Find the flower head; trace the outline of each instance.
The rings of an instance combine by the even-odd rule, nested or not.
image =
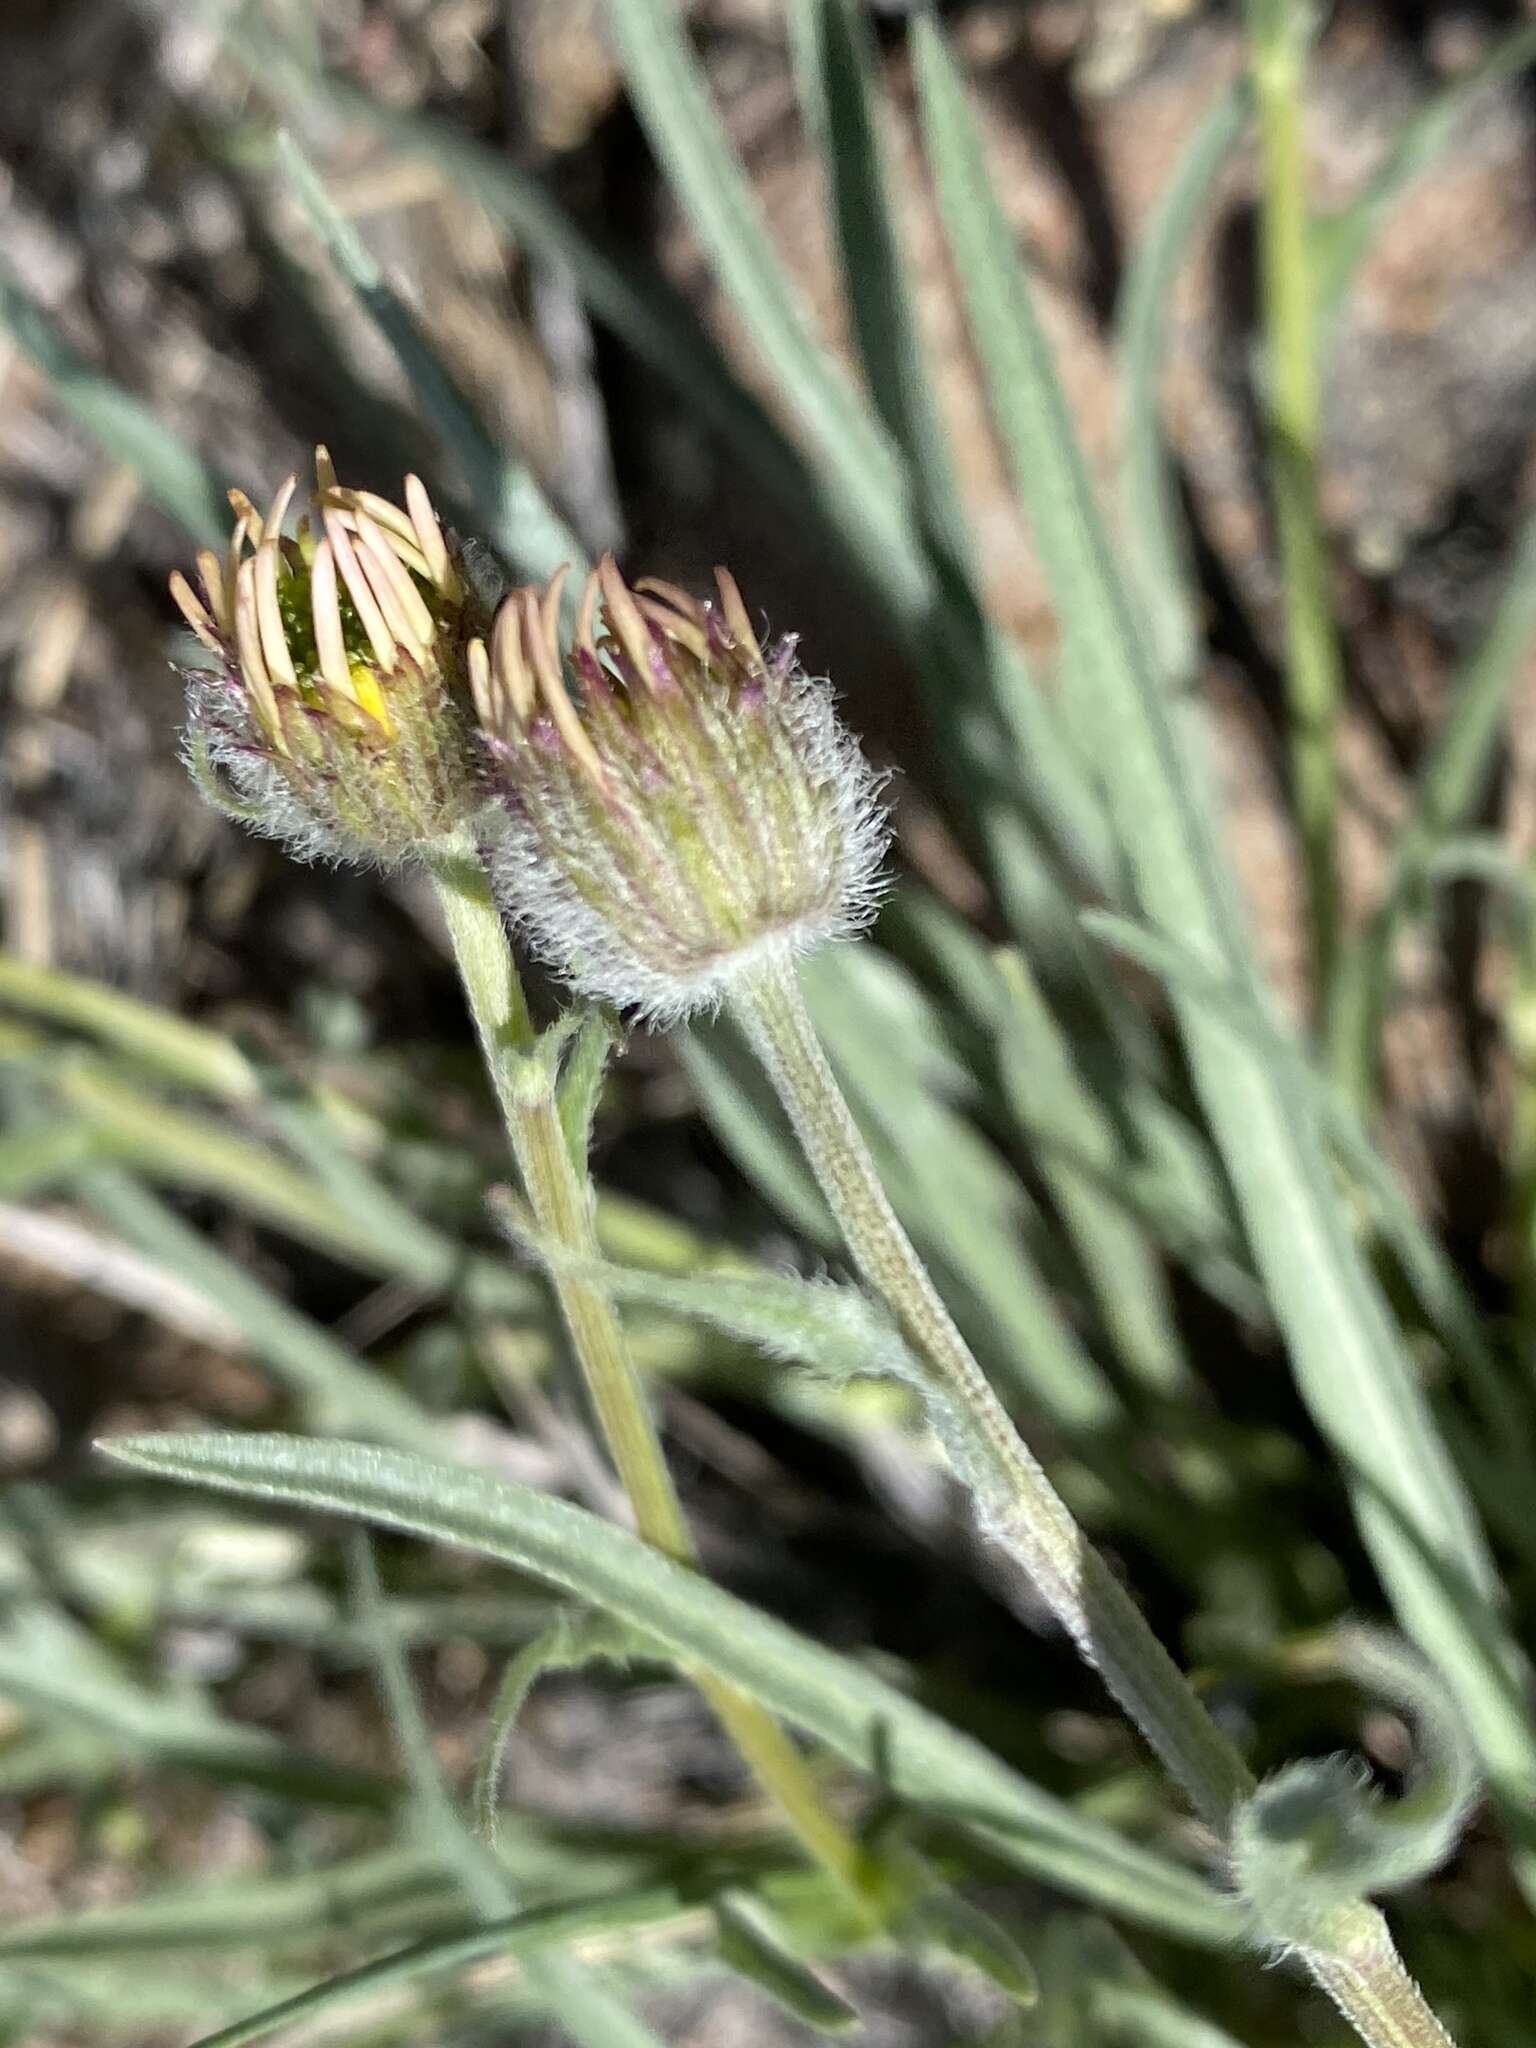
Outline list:
[[[607,557],[582,591],[572,645],[563,658],[559,627],[564,570],[542,591],[519,589],[504,599],[487,646],[469,647],[471,681],[508,822],[499,840],[497,879],[504,906],[543,956],[585,994],[667,1021],[719,1002],[735,980],[771,951],[793,954],[858,928],[873,911],[887,832],[875,799],[876,779],[835,715],[830,688],[802,672],[790,637],[762,650],[733,578],[717,569],[717,600],[703,603],[653,578],[628,587]]]
[[[417,477],[406,478],[404,510],[368,492],[340,488],[325,449],[316,454],[318,527],[306,516],[291,537],[282,531],[297,479],[286,480],[264,515],[239,491],[229,493],[237,524],[224,557],[206,549],[197,557],[201,596],[179,572],[171,577],[171,593],[197,638],[215,658],[213,670],[189,671],[188,759],[209,794],[256,829],[288,841],[301,852],[391,863],[460,826],[486,803],[467,689],[466,647],[489,623]]]

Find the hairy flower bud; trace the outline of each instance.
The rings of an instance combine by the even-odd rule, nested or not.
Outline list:
[[[316,453],[318,533],[306,517],[291,538],[281,530],[297,481],[287,479],[264,517],[241,492],[230,492],[237,523],[224,558],[206,549],[198,557],[201,597],[179,573],[171,577],[171,593],[197,638],[215,658],[214,669],[189,671],[188,761],[208,795],[255,829],[287,841],[301,854],[392,863],[451,833],[486,804],[469,700],[466,648],[489,622],[418,478],[406,478],[404,510],[366,491],[341,489],[324,448]]]
[[[585,586],[569,657],[562,659],[558,627],[564,571],[541,593],[525,588],[505,598],[488,644],[469,647],[472,685],[509,823],[498,841],[497,882],[506,909],[541,954],[583,993],[667,1022],[717,1002],[768,953],[796,954],[867,922],[878,896],[877,870],[888,838],[872,772],[836,716],[830,689],[797,666],[793,639],[780,639],[764,654],[732,577],[717,569],[718,601],[704,603],[651,578],[629,588],[607,557]]]

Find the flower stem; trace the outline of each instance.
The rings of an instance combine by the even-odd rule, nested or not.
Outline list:
[[[760,970],[738,1000],[739,1013],[793,1123],[864,1281],[888,1304],[912,1350],[932,1368],[940,1392],[959,1410],[968,1440],[966,1478],[979,1477],[982,1511],[992,1534],[1021,1561],[1057,1616],[1210,1825],[1225,1835],[1234,1805],[1254,1788],[1240,1755],[1221,1734],[1123,1589],[1087,1541],[1017,1431],[956,1327],[899,1222],[815,1034],[791,965],[784,961]]]
[[[590,1185],[570,1157],[549,1078],[531,1056],[537,1042],[501,918],[474,847],[441,848],[432,865],[434,883],[484,1057],[527,1199],[546,1238],[587,1267],[598,1262]],[[603,1437],[645,1541],[679,1562],[696,1563],[696,1554],[620,1321],[609,1297],[573,1264],[553,1279],[561,1314]],[[865,1907],[869,1895],[864,1852],[827,1807],[806,1762],[775,1720],[746,1694],[702,1669],[690,1674],[762,1786],[775,1799],[805,1848]]]
[[[1336,831],[1339,790],[1337,731],[1342,689],[1341,659],[1331,608],[1318,487],[1320,396],[1314,287],[1302,127],[1302,95],[1311,29],[1307,0],[1247,0],[1250,72],[1258,123],[1262,177],[1259,231],[1265,347],[1265,401],[1283,589],[1292,761],[1303,863],[1308,892],[1317,1010],[1325,1016],[1339,939]]]
[[[786,956],[762,965],[736,991],[734,1009],[777,1091],[864,1281],[883,1300],[918,1358],[931,1411],[991,1537],[1023,1566],[1077,1646],[1211,1828],[1225,1840],[1236,1808],[1255,1788],[1241,1756],[1212,1720],[1135,1605],[1083,1534],[1024,1443],[963,1339],[894,1212],[806,1011],[792,961]],[[1301,1958],[1371,2048],[1447,2048],[1449,2039],[1404,1971],[1380,1915],[1364,1904],[1340,1909],[1337,1947],[1300,1949]]]
[[[1370,1906],[1345,1909],[1336,1946],[1328,1949],[1309,1948],[1302,1952],[1312,1975],[1370,2048],[1454,2048],[1452,2037],[1428,2007],[1418,1987],[1402,1965],[1382,1916]]]

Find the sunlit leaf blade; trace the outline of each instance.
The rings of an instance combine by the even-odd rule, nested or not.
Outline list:
[[[1185,1113],[1159,1092],[1152,1073],[1133,1060],[1113,1058],[1111,1045],[1086,1039],[1046,1003],[1036,961],[1028,962],[1034,1001],[1020,1001],[1015,964],[1025,957],[1019,947],[991,948],[973,926],[926,891],[903,884],[882,916],[880,938],[944,993],[945,1011],[954,1032],[967,1023],[998,1069],[999,1111],[1007,1113],[1042,1171],[1066,1170],[1092,1186],[1166,1252],[1184,1260],[1211,1291],[1252,1321],[1264,1313],[1240,1240],[1224,1178],[1207,1140]],[[964,1055],[973,1056],[969,1043],[956,1039]]]
[[[739,1974],[755,1983],[795,2018],[819,2033],[839,2036],[860,2025],[858,2013],[791,1952],[759,1901],[743,1890],[734,1890],[718,1895],[713,1905],[720,1956]]]
[[[1454,1686],[1511,1815],[1536,1805],[1536,1740],[1523,1700],[1526,1663],[1493,1610],[1495,1578],[1480,1529],[1377,1288],[1350,1233],[1312,1109],[1287,1076],[1189,1002],[1174,1004],[1200,1091],[1236,1190],[1258,1266],[1287,1339],[1300,1392],[1349,1474],[1360,1528],[1402,1621]],[[1135,632],[1066,406],[1006,222],[992,190],[965,90],[934,21],[920,18],[913,31],[922,118],[940,200],[996,419],[1033,527],[1078,681],[1117,740],[1102,766],[1144,908],[1154,922],[1247,987],[1257,976],[1233,878],[1215,839],[1216,804]]]
[[[1162,1397],[1188,1390],[1192,1380],[1173,1317],[1163,1266],[1144,1232],[1112,1195],[1115,1179],[1128,1162],[1120,1159],[1110,1118],[1080,1081],[1064,1039],[1020,953],[1013,951],[1000,963],[1011,1001],[1000,1030],[1004,1076],[1026,1129],[1055,1125],[1066,1137],[1065,1146],[1043,1152],[1041,1170],[1072,1241],[1105,1329],[1129,1377]]]
[[[1536,1485],[1536,1464],[1514,1389],[1493,1349],[1478,1308],[1444,1248],[1419,1217],[1399,1178],[1344,1099],[1309,1068],[1298,1046],[1240,985],[1221,979],[1174,942],[1106,913],[1085,913],[1085,922],[1130,958],[1231,1027],[1256,1054],[1282,1072],[1309,1105],[1339,1161],[1365,1201],[1371,1223],[1398,1262],[1428,1324],[1466,1375],[1470,1396],[1482,1417],[1490,1456],[1500,1471],[1504,1489],[1527,1500]],[[1512,1533],[1528,1555],[1535,1555],[1529,1516]]]
[[[66,1115],[50,1115],[27,1119],[0,1133],[0,1198],[12,1200],[49,1188],[70,1177],[73,1172],[100,1158],[103,1150],[99,1134],[89,1120]]]
[[[131,1166],[147,1179],[216,1195],[293,1237],[385,1278],[403,1276],[434,1294],[460,1288],[482,1311],[526,1310],[534,1297],[530,1281],[501,1262],[475,1253],[412,1212],[349,1155],[334,1129],[308,1105],[273,1102],[267,1116],[299,1145],[310,1145],[317,1171],[306,1173],[275,1147],[159,1097],[99,1060],[59,1059],[48,1048],[38,1057],[49,1084],[94,1132],[105,1157]]]
[[[593,315],[689,401],[749,461],[760,480],[785,505],[815,500],[814,480],[765,408],[745,387],[701,329],[689,308],[660,272],[595,241],[535,177],[502,153],[440,121],[387,105],[334,74],[320,72],[286,39],[265,30],[248,16],[224,24],[227,46],[256,80],[300,116],[322,107],[336,120],[353,120],[403,153],[429,162],[458,195],[474,199],[540,257],[565,265]]]
[[[875,534],[899,538],[907,487],[890,444],[814,332],[808,312],[769,238],[739,162],[685,39],[679,16],[662,0],[609,0],[608,15],[632,95],[651,142],[719,270],[721,283],[738,308],[755,347],[796,413],[826,468],[837,477],[849,515]]]
[[[1202,637],[1195,574],[1162,424],[1160,390],[1167,351],[1169,304],[1192,238],[1205,215],[1216,184],[1246,125],[1249,98],[1242,84],[1234,84],[1205,113],[1131,251],[1115,320],[1120,412],[1120,513],[1130,577],[1149,643],[1165,676],[1189,679],[1197,672]]]
[[[970,557],[967,523],[923,351],[915,304],[900,244],[896,196],[880,134],[876,61],[868,25],[860,8],[846,0],[794,0],[790,10],[791,36],[798,57],[802,107],[819,139],[841,254],[842,272],[862,368],[872,399],[893,441],[904,456],[926,542],[961,563]]]
[[[1061,892],[1067,877],[1090,876],[1107,889],[1115,868],[1098,800],[1065,746],[1056,716],[958,572],[952,543],[929,558],[914,475],[818,337],[787,268],[775,249],[675,12],[660,0],[609,0],[610,17],[637,110],[729,298],[815,454],[810,469],[824,483],[827,513],[862,575],[881,600],[887,630],[910,657],[931,704],[944,710],[936,731],[955,771],[960,799],[976,818],[1011,905],[1041,946],[1071,949]],[[917,375],[916,337],[901,343],[908,377]],[[903,408],[915,432],[916,384],[910,382]]]
[[[304,206],[340,274],[345,277],[393,351],[415,399],[467,484],[478,535],[490,542],[519,577],[544,582],[564,564],[586,565],[581,546],[542,492],[526,463],[498,444],[455,375],[429,339],[416,316],[378,266],[359,234],[331,200],[323,181],[290,133],[276,137],[277,162]]]
[[[422,1912],[441,1904],[446,1886],[432,1862],[416,1849],[394,1847],[296,1874],[178,1884],[144,1898],[12,1924],[0,1932],[0,1957],[106,1958],[116,1954],[143,1956],[154,1950],[280,1945],[313,1942],[318,1933],[355,1927],[372,1910],[397,1909]]]
[[[1237,1931],[1232,1906],[1221,1894],[1164,1858],[1135,1847],[1045,1793],[860,1667],[818,1646],[588,1513],[510,1482],[390,1450],[280,1437],[163,1436],[116,1439],[103,1450],[140,1470],[261,1498],[328,1510],[476,1550],[537,1576],[620,1618],[670,1659],[715,1670],[873,1776],[892,1797],[962,1824],[1013,1864],[1115,1911],[1195,1941],[1225,1941]]]
[[[820,1035],[866,1132],[884,1184],[904,1224],[937,1272],[957,1319],[999,1385],[1067,1430],[1104,1428],[1119,1412],[1120,1404],[1103,1372],[1067,1320],[1038,1257],[1048,1240],[1027,1192],[946,1096],[966,1088],[919,989],[891,959],[866,946],[826,952],[806,964],[803,976],[807,1000]]]

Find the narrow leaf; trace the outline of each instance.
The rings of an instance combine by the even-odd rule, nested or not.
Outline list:
[[[396,1789],[378,1775],[337,1764],[287,1744],[266,1730],[228,1722],[196,1694],[158,1689],[134,1679],[94,1637],[60,1610],[35,1602],[11,1604],[0,1627],[0,1695],[44,1716],[64,1718],[109,1736],[129,1752],[233,1782],[263,1786],[291,1798],[326,1805],[387,1809],[395,1803]]]
[[[1026,1129],[1056,1126],[1066,1139],[1065,1146],[1040,1154],[1040,1168],[1074,1245],[1104,1327],[1130,1377],[1161,1398],[1189,1391],[1192,1379],[1176,1329],[1164,1271],[1143,1230],[1107,1190],[1128,1171],[1145,1164],[1125,1157],[1107,1112],[1083,1085],[1066,1043],[1019,951],[1009,950],[997,963],[1010,997],[1010,1012],[999,1022],[1004,1079]]]
[[[608,1064],[620,1037],[614,1016],[594,1008],[582,1017],[580,1028],[562,1067],[557,1092],[557,1108],[568,1151],[579,1175],[588,1174],[592,1127],[607,1076]]]
[[[349,1576],[361,1621],[370,1638],[379,1683],[424,1829],[447,1867],[453,1871],[468,1903],[480,1920],[497,1920],[516,1905],[508,1873],[470,1826],[445,1781],[382,1590],[369,1533],[359,1527],[348,1532]],[[593,1976],[565,1956],[531,1958],[525,1970],[529,1991],[550,2014],[557,2015],[582,2048],[660,2048],[653,2035]]]
[[[416,1909],[442,1901],[445,1884],[433,1865],[418,1851],[393,1847],[297,1874],[173,1885],[132,1901],[13,1924],[0,1932],[0,1958],[145,1956],[151,1951],[188,1947],[200,1950],[251,1945],[273,1948],[284,1943],[313,1943],[319,1933],[353,1928],[370,1911],[382,1908]]]
[[[1347,1472],[1362,1535],[1405,1627],[1435,1660],[1457,1693],[1512,1816],[1536,1804],[1536,1735],[1524,1705],[1527,1664],[1491,1605],[1495,1579],[1483,1535],[1375,1281],[1352,1238],[1313,1111],[1285,1068],[1271,1065],[1195,1004],[1175,997],[1175,1014],[1305,1401]],[[1114,745],[1104,750],[1102,770],[1146,914],[1217,970],[1257,992],[1258,976],[1232,873],[1219,848],[1206,772],[1139,642],[1047,344],[987,169],[966,93],[934,20],[922,16],[912,30],[927,147],[995,417],[1035,532],[1078,688]]]
[[[1214,188],[1247,124],[1249,102],[1244,85],[1235,83],[1211,106],[1188,141],[1167,186],[1133,246],[1116,315],[1116,349],[1119,378],[1121,524],[1137,601],[1158,666],[1169,679],[1189,680],[1197,673],[1203,636],[1198,613],[1198,593],[1182,511],[1178,503],[1161,416],[1160,387],[1167,351],[1169,306],[1190,241],[1205,216]]]
[[[1470,1391],[1484,1419],[1491,1445],[1527,1495],[1536,1485],[1536,1472],[1518,1400],[1485,1334],[1483,1319],[1453,1262],[1417,1213],[1401,1182],[1341,1095],[1313,1073],[1294,1041],[1284,1035],[1244,989],[1214,975],[1178,944],[1107,913],[1088,912],[1083,921],[1136,962],[1231,1027],[1253,1050],[1282,1072],[1308,1104],[1342,1164],[1367,1200],[1379,1237],[1395,1256],[1431,1328],[1466,1372]]]
[[[345,277],[394,353],[414,397],[467,483],[479,536],[489,540],[519,577],[543,582],[564,564],[585,565],[582,547],[543,494],[526,462],[498,444],[468,395],[427,336],[413,312],[384,275],[354,227],[332,202],[323,181],[289,132],[275,137],[276,158],[341,275]]]
[[[650,139],[765,364],[838,484],[849,514],[876,533],[899,537],[907,489],[890,445],[817,337],[787,270],[769,241],[753,196],[675,11],[662,0],[609,0],[609,19],[631,92]]]
[[[795,2018],[821,2034],[843,2035],[859,2024],[859,2014],[790,1951],[761,1901],[738,1889],[717,1895],[713,1903],[721,1961],[764,1991]]]
[[[1131,1844],[1037,1788],[859,1666],[815,1645],[593,1515],[509,1482],[391,1450],[279,1437],[162,1436],[118,1439],[100,1448],[137,1469],[250,1496],[335,1512],[481,1551],[623,1619],[670,1659],[715,1670],[882,1782],[892,1796],[963,1824],[1015,1865],[1114,1910],[1198,1942],[1230,1940],[1238,1924],[1231,1903],[1184,1869]]]
[[[529,1695],[537,1681],[550,1672],[578,1669],[598,1659],[626,1659],[632,1647],[620,1626],[608,1615],[561,1609],[552,1624],[509,1661],[492,1707],[473,1797],[477,1828],[482,1838],[494,1848],[498,1842],[501,1786],[506,1752]]]
[[[889,1316],[857,1287],[784,1274],[717,1269],[699,1276],[669,1274],[578,1259],[538,1235],[525,1217],[517,1217],[503,1204],[502,1215],[525,1252],[553,1270],[572,1268],[599,1284],[615,1301],[641,1304],[702,1321],[781,1360],[810,1368],[838,1381],[887,1374],[905,1345]],[[906,1377],[917,1370],[909,1361],[897,1376]]]
[[[675,1893],[657,1889],[609,1899],[541,1906],[506,1915],[470,1932],[425,1941],[329,1979],[197,2041],[192,2048],[238,2048],[275,2031],[338,2013],[379,1991],[497,1958],[520,1962],[527,1971],[550,1966],[549,1952],[584,1936],[620,1933],[676,1918],[681,1903]],[[590,2048],[635,2048],[650,2037],[631,2021],[621,2031],[590,2036]],[[576,2017],[568,2007],[561,2016],[574,2032]]]
[[[864,12],[850,0],[794,0],[790,10],[791,38],[799,62],[801,103],[820,144],[837,229],[843,278],[864,377],[885,427],[906,461],[926,541],[959,564],[971,555],[965,515],[923,351],[915,302],[900,245],[897,196],[880,134],[876,55]]]

